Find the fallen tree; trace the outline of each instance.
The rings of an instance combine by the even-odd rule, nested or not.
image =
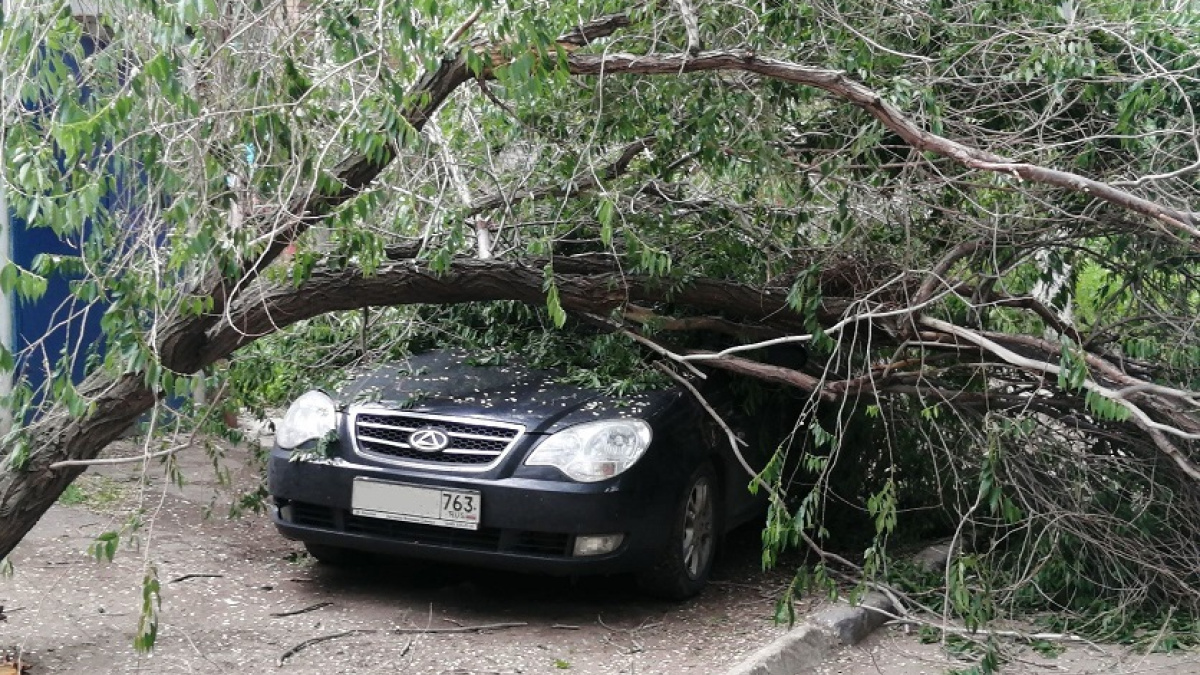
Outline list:
[[[62,3],[20,5],[3,29],[5,192],[13,213],[74,243],[78,256],[43,256],[27,270],[8,263],[0,279],[5,291],[36,298],[51,275],[71,276],[73,302],[104,311],[105,353],[93,355],[86,380],[71,382],[86,349],[50,355],[39,339],[14,350],[19,376],[8,402],[18,423],[6,438],[0,485],[0,557],[8,555],[83,467],[123,430],[230,354],[301,321],[362,308],[512,300],[537,308],[559,327],[570,315],[617,332],[671,364],[700,364],[794,387],[810,397],[809,413],[797,423],[811,491],[773,512],[767,544],[777,549],[820,535],[824,493],[855,503],[876,525],[862,574],[879,569],[898,515],[922,492],[953,518],[956,539],[977,528],[977,551],[1013,569],[1012,604],[1040,594],[1069,609],[1079,588],[1123,584],[1132,603],[1161,599],[1200,609],[1200,469],[1197,375],[1197,187],[1195,15],[1150,3],[1131,21],[1117,9],[920,5],[897,4],[890,13],[823,3],[776,9],[649,7],[592,19],[545,7],[534,16],[496,9],[467,12],[325,1],[297,13],[288,5],[155,8],[117,4],[92,27],[54,21]],[[799,370],[755,361],[752,347],[805,343],[812,358]],[[689,335],[728,334],[747,344],[718,352],[701,349]],[[872,443],[854,448],[854,420],[876,428]],[[87,28],[108,46],[89,55],[77,46]],[[964,557],[959,583],[981,571]],[[837,482],[860,471],[857,489]]]

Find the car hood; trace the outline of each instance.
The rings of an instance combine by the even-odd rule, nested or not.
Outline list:
[[[634,417],[651,420],[681,394],[673,389],[641,393],[618,398],[576,385],[561,382],[562,372],[533,369],[519,364],[495,365],[472,365],[466,353],[438,351],[373,368],[354,377],[336,392],[335,398],[342,407],[355,405],[503,421],[523,425],[530,433],[551,433],[564,427],[592,420]]]

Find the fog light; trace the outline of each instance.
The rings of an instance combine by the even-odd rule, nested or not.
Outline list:
[[[623,534],[612,534],[608,535],[579,536],[575,539],[573,555],[578,557],[600,555],[612,552],[619,547],[623,540]]]
[[[290,523],[294,521],[293,512],[293,508],[290,504],[285,506],[276,507],[278,511],[279,516],[282,521]]]

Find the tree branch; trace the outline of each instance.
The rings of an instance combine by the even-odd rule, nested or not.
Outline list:
[[[501,191],[478,198],[472,203],[466,215],[471,216],[502,207],[509,208],[522,201],[541,199],[547,197],[560,198],[579,194],[600,187],[600,180],[611,180],[624,173],[634,158],[653,144],[653,137],[645,137],[636,140],[623,148],[616,160],[602,169],[598,175],[594,174],[574,180],[563,186],[549,187],[518,191],[512,194],[506,194]]]
[[[539,307],[545,304],[545,259],[519,261],[459,259],[442,273],[435,273],[413,259],[384,264],[372,276],[364,277],[361,270],[318,268],[300,286],[263,282],[244,294],[222,322],[207,334],[204,349],[194,357],[201,367],[215,361],[259,337],[298,321],[329,312],[372,306],[390,306],[410,304],[450,304],[494,300],[515,300]],[[561,305],[571,311],[604,315],[631,302],[659,302],[665,299],[703,311],[713,311],[758,322],[782,330],[799,330],[804,319],[788,307],[784,290],[754,288],[740,283],[701,278],[680,285],[672,280],[622,274],[615,262],[590,256],[585,259],[559,258],[553,262]],[[830,313],[824,317],[831,320],[838,315]]]
[[[791,62],[757,56],[754,52],[739,50],[703,52],[695,56],[685,54],[663,55],[639,55],[616,53],[603,55],[573,54],[569,57],[569,72],[579,75],[622,74],[665,75],[709,71],[736,71],[752,73],[791,83],[819,88],[869,113],[916,150],[931,152],[948,158],[967,168],[996,173],[1086,194],[1149,218],[1188,243],[1192,250],[1200,250],[1200,216],[1156,203],[1110,185],[1066,171],[1011,161],[1006,158],[924,130],[874,90],[847,77],[843,71],[807,66]]]
[[[783,337],[780,331],[769,327],[734,322],[724,318],[715,316],[701,316],[673,317],[658,315],[648,308],[629,304],[625,309],[624,316],[629,321],[650,326],[653,331],[707,331],[724,334],[747,340],[766,340]]]
[[[1200,482],[1200,471],[1181,450],[1166,438],[1166,434],[1189,440],[1200,440],[1200,435],[1154,421],[1141,407],[1120,392],[1103,386],[1089,379],[1084,379],[1082,387],[1117,403],[1130,412],[1136,424],[1148,434],[1162,453],[1167,456],[1187,475],[1195,481]],[[1062,367],[1053,363],[1027,358],[973,331],[936,319],[924,317],[920,320],[923,325],[954,336],[986,350],[1013,366],[1038,373],[1057,376],[1063,371]]]
[[[820,379],[797,370],[771,365],[748,359],[726,355],[722,356],[717,353],[697,350],[688,352],[685,358],[693,356],[714,357],[703,360],[704,365],[756,378],[765,381],[789,385],[811,394],[815,394],[825,401],[834,401],[837,397],[833,392],[824,390]]]
[[[215,274],[204,281],[194,294],[213,298],[213,311],[201,317],[189,317],[166,326],[160,344],[163,366],[180,373],[196,372],[201,366],[194,359],[201,349],[203,333],[217,323],[230,298],[278,258],[288,246],[314,223],[326,217],[338,207],[356,196],[376,179],[394,160],[398,151],[395,139],[391,139],[376,153],[351,156],[339,163],[332,173],[340,189],[330,193],[310,192],[297,198],[284,209],[288,224],[281,228],[269,224],[270,241],[262,253],[243,262],[240,275],[234,280]],[[467,50],[474,47],[464,47],[443,57],[436,68],[426,72],[406,95],[409,104],[400,114],[413,130],[420,132],[454,90],[474,77],[467,65]],[[562,45],[581,46],[608,35],[629,24],[629,18],[622,14],[602,17],[576,27],[560,36],[557,41]],[[280,222],[280,213],[271,215],[271,223]]]

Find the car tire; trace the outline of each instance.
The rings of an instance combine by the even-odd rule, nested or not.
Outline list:
[[[321,564],[333,567],[344,567],[351,566],[357,558],[354,551],[340,547],[308,542],[304,542],[304,546],[309,556]]]
[[[645,594],[671,600],[684,600],[697,595],[707,584],[715,555],[719,532],[720,494],[715,471],[709,462],[704,462],[690,477],[676,507],[667,544],[655,565],[637,575],[638,585]]]

